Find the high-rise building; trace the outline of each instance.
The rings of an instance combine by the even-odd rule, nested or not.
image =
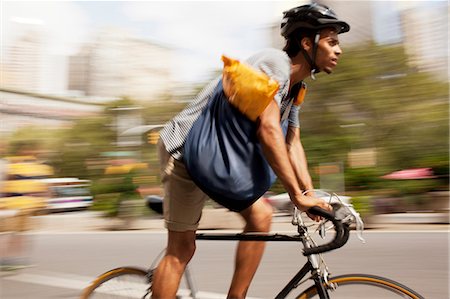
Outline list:
[[[447,2],[443,2],[438,5],[431,5],[409,8],[401,12],[401,16],[405,50],[409,56],[409,62],[420,70],[432,73],[437,78],[444,81],[449,81],[448,59],[449,53],[448,43],[449,33],[448,29],[450,10]]]
[[[3,57],[1,72],[1,86],[5,88],[15,89],[19,91],[44,93],[51,94],[64,94],[67,86],[67,72],[66,68],[67,62],[65,56],[51,51],[51,47],[48,32],[42,25],[42,21],[29,19],[17,18],[12,18],[7,24],[9,29],[14,33],[2,46],[1,50]]]
[[[321,0],[317,1],[313,1],[323,4],[332,8],[341,20],[342,19],[351,25],[351,29],[348,33],[342,34],[339,38],[343,46],[361,44],[370,42],[374,40],[373,25],[373,17],[371,1],[347,1],[325,0]]]
[[[42,37],[39,31],[30,30],[18,37],[6,50],[6,55],[2,71],[8,80],[2,81],[2,86],[21,90],[32,91],[40,91],[41,83],[41,73],[43,61],[42,41]]]
[[[68,81],[68,90],[73,92],[74,91],[78,92],[82,94],[87,94],[89,83],[89,70],[90,46],[84,45],[80,50],[77,55],[70,56],[68,60],[68,68],[69,72]]]
[[[81,91],[89,96],[115,97],[126,96],[139,100],[154,100],[171,91],[172,85],[171,65],[172,61],[172,49],[141,39],[132,36],[125,31],[109,28],[100,32],[93,43],[84,47],[78,55],[70,58],[69,67],[69,89]]]

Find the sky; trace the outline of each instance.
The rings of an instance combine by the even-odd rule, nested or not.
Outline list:
[[[89,40],[101,27],[112,26],[127,29],[134,35],[157,43],[175,48],[181,56],[179,68],[176,75],[182,80],[194,80],[208,69],[221,66],[220,56],[224,54],[245,58],[255,51],[268,46],[264,28],[273,23],[277,23],[283,9],[282,2],[266,1],[250,1],[244,2],[226,1],[94,1],[2,1],[2,50],[16,37],[21,27],[27,26],[31,23],[45,31],[49,37],[46,51],[54,55],[74,55],[82,43]]]
[[[125,28],[134,35],[159,44],[175,48],[180,57],[176,67],[175,77],[182,81],[194,81],[208,75],[208,71],[221,67],[220,55],[225,54],[242,60],[256,51],[269,46],[265,28],[270,25],[279,23],[283,11],[306,1],[152,1],[21,1],[2,0],[1,5],[2,58],[5,49],[17,35],[21,28],[33,24],[47,33],[48,38],[45,51],[53,55],[74,55],[82,43],[90,40],[100,27],[111,26]],[[392,5],[388,11],[381,2],[377,0],[379,9],[376,15],[381,20],[378,31],[374,36],[380,39],[386,38],[385,33],[389,31],[392,23],[385,22],[386,18],[396,16]],[[415,6],[437,1],[395,1],[401,7]]]

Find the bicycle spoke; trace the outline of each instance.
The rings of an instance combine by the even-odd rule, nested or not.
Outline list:
[[[99,282],[90,294],[88,298],[97,299],[117,298],[118,299],[130,298],[149,299],[150,295],[149,290],[150,286],[147,278],[144,272],[143,273],[137,272],[127,272],[126,270],[106,276],[103,280]]]
[[[95,294],[92,298],[96,299],[107,298],[143,298],[147,292],[148,284],[144,281],[138,281],[137,277],[125,276],[119,278],[113,279],[103,284],[98,288],[96,289]]]

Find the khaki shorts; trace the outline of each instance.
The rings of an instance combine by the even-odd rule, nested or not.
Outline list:
[[[161,180],[164,186],[164,195],[163,208],[166,228],[172,231],[182,231],[197,230],[205,202],[208,197],[196,185],[191,179],[187,171],[183,162],[175,159],[167,152],[161,138],[158,144],[161,172]]]

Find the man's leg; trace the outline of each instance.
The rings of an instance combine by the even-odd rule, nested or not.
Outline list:
[[[265,249],[265,242],[251,241],[241,241],[238,245],[236,254],[235,265],[235,270],[229,291],[228,296],[229,299],[238,299],[245,298],[247,291],[257,269]],[[246,224],[243,232],[269,232],[272,218],[272,209],[269,204],[262,200],[257,200],[252,206],[241,212],[242,217],[246,220]]]
[[[169,231],[168,238],[168,246],[164,257],[158,266],[153,277],[152,292],[152,298],[159,299],[169,299],[176,298],[176,295],[180,282],[182,276],[186,266],[192,257],[195,251],[195,231],[178,232],[174,231]]]
[[[164,188],[164,200],[163,205],[165,224],[168,230],[168,244],[165,255],[158,266],[153,279],[152,290],[152,298],[170,299],[175,298],[179,285],[182,276],[186,266],[192,257],[195,251],[195,235],[201,215],[205,200],[207,199],[206,195],[197,187],[188,174],[182,161],[175,160],[165,149],[164,145],[160,139],[159,148],[161,171],[161,177]]]

